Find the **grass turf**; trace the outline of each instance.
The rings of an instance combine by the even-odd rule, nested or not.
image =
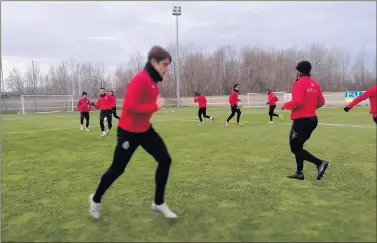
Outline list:
[[[152,241],[156,242],[179,241],[299,241],[303,242],[336,241],[376,241],[376,128],[365,108],[356,108],[349,113],[334,108],[320,109],[319,121],[327,124],[319,126],[305,147],[312,153],[332,162],[324,182],[315,181],[316,171],[313,165],[305,162],[306,179],[302,181],[290,180],[285,176],[295,171],[295,160],[288,147],[288,135],[290,127],[289,114],[283,111],[286,121],[268,125],[267,109],[242,108],[244,126],[238,129],[233,122],[227,129],[223,127],[223,121],[229,113],[228,109],[208,109],[208,113],[218,118],[216,124],[206,119],[204,127],[197,126],[196,109],[183,108],[179,109],[165,109],[154,115],[154,126],[165,140],[173,158],[173,163],[167,189],[166,200],[172,209],[180,218],[174,222],[150,211],[154,190],[154,173],[157,163],[139,147],[125,172],[113,185],[104,198],[99,222],[91,220],[88,211],[88,195],[94,192],[100,177],[110,164],[116,139],[115,128],[109,137],[100,137],[98,122],[98,113],[91,113],[91,132],[79,131],[78,113],[58,113],[2,116],[2,241],[50,241],[99,242]],[[330,124],[365,125],[360,127],[336,126]]]

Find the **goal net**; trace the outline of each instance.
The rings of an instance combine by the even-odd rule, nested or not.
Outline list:
[[[74,110],[74,106],[73,95],[21,95],[21,114],[30,113],[38,113],[59,112],[71,112]]]
[[[262,93],[248,93],[247,96],[248,107],[266,107],[267,99],[268,101],[267,94],[263,93]],[[276,103],[277,105],[281,105],[284,101],[286,92],[272,92],[277,96],[278,100]]]

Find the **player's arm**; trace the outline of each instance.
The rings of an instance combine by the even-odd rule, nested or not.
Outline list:
[[[359,103],[365,100],[370,97],[371,97],[372,93],[372,89],[369,89],[361,95],[357,97],[351,102],[346,106],[345,111],[347,107],[349,111],[351,109]]]
[[[302,104],[305,92],[304,88],[298,83],[294,83],[292,90],[292,100],[288,102],[284,103],[282,107],[283,109],[294,110],[301,106]]]
[[[325,101],[322,91],[320,87],[318,87],[319,92],[317,98],[317,109],[321,108],[324,104],[325,106]]]
[[[196,95],[194,98],[194,103],[197,103],[198,101],[198,97]]]
[[[92,106],[96,108],[96,109],[100,109],[101,104],[101,100],[99,97],[96,103],[92,103]]]
[[[140,104],[139,101],[141,97],[142,93],[143,88],[144,90],[144,83],[141,79],[141,81],[134,80],[128,85],[125,96],[124,101],[123,109],[130,112],[138,114],[150,113],[155,112],[158,110],[158,106],[156,102],[151,103],[147,104]]]

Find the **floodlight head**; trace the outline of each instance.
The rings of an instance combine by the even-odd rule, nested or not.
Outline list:
[[[173,8],[172,15],[179,16],[182,14],[181,7],[182,6],[174,6]]]

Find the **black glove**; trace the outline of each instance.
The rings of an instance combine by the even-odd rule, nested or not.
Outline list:
[[[350,109],[347,105],[345,108],[344,106],[344,111],[347,112],[348,112],[352,109],[351,108]]]

